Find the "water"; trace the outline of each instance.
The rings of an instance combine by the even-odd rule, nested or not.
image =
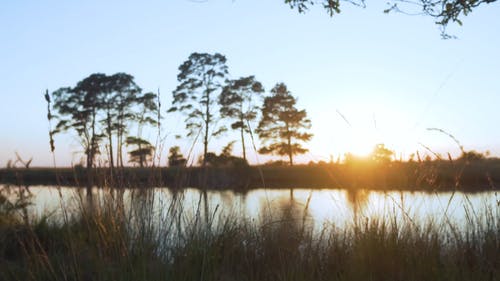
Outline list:
[[[151,214],[158,219],[166,215],[173,201],[182,206],[183,216],[193,218],[197,213],[217,219],[221,217],[234,216],[258,222],[263,220],[262,214],[266,214],[266,220],[280,220],[285,217],[306,223],[319,230],[326,225],[341,227],[355,222],[377,218],[400,222],[404,221],[414,224],[423,224],[431,222],[440,225],[451,225],[464,229],[470,221],[481,221],[487,213],[494,215],[498,221],[500,213],[500,198],[495,191],[473,193],[451,192],[429,192],[392,191],[388,192],[363,190],[354,191],[342,190],[313,190],[305,188],[289,189],[257,189],[244,193],[232,191],[207,191],[206,196],[199,190],[191,187],[180,192],[174,192],[166,188],[148,189],[128,189],[122,194],[127,209],[131,211],[130,204],[132,197],[138,201],[151,200],[153,208]],[[49,215],[50,219],[57,220],[62,218],[64,209],[69,214],[78,212],[86,197],[84,190],[71,187],[58,188],[43,186],[33,186],[28,188],[32,204],[27,211],[34,218]],[[106,200],[120,195],[109,191],[94,189],[94,197],[100,200]],[[18,187],[11,187],[11,195],[12,199]]]

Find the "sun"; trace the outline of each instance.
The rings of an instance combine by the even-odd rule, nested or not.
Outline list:
[[[311,146],[311,152],[321,160],[330,159],[330,161],[342,161],[348,154],[360,158],[369,158],[378,144],[383,144],[388,149],[393,152],[393,159],[407,159],[418,147],[418,140],[420,139],[421,131],[414,129],[412,120],[405,115],[405,113],[382,105],[378,106],[371,104],[370,107],[358,105],[339,111],[332,113],[322,113],[315,121],[315,137]],[[376,108],[376,113],[371,114]]]
[[[365,142],[365,141],[361,139],[357,139],[351,143],[348,149],[348,152],[360,157],[366,157],[370,155],[373,150],[373,146],[375,146],[371,143]]]
[[[364,158],[370,156],[376,144],[381,143],[380,139],[376,133],[370,128],[363,128],[355,129],[351,127],[343,128],[339,126],[338,130],[323,130],[314,132],[317,135],[322,135],[323,139],[314,139],[314,143],[311,148],[311,153],[318,156],[322,160],[330,159],[330,161],[341,161],[347,154],[351,154],[357,157]]]
[[[353,132],[351,137],[348,143],[346,148],[348,152],[360,157],[365,157],[369,156],[372,152],[376,143],[374,136],[368,131],[358,130]]]

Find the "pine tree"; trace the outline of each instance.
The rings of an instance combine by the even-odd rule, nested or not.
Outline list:
[[[313,135],[303,131],[311,128],[311,121],[307,118],[307,114],[305,110],[299,110],[295,107],[296,103],[296,98],[291,95],[284,83],[278,83],[271,91],[272,95],[265,98],[262,110],[262,117],[256,131],[263,142],[268,144],[258,151],[262,154],[274,154],[282,156],[288,156],[290,165],[293,165],[293,155],[302,154],[309,150],[304,148],[301,143],[309,141]]]
[[[232,80],[224,87],[219,99],[221,117],[227,117],[233,119],[234,121],[231,125],[231,129],[239,131],[242,145],[242,155],[245,162],[246,160],[245,133],[248,133],[250,129],[247,124],[256,119],[259,108],[255,103],[256,99],[261,98],[264,89],[261,83],[255,80],[255,76],[249,76],[247,77],[243,77],[236,80]]]
[[[173,102],[169,112],[181,111],[186,115],[186,127],[189,137],[203,132],[204,157],[205,159],[208,152],[208,145],[210,136],[216,136],[223,131],[223,127],[213,129],[217,119],[215,115],[214,105],[217,100],[218,94],[223,86],[224,81],[228,73],[225,56],[220,54],[192,53],[189,57],[179,68],[178,80],[179,84],[173,94]],[[207,163],[203,160],[203,166]]]

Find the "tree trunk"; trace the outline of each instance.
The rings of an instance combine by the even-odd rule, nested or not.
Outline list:
[[[202,166],[205,167],[206,165],[206,160],[208,152],[208,127],[209,125],[207,120],[205,123],[205,127],[204,144],[204,150]]]
[[[246,150],[244,136],[244,131],[245,127],[243,113],[243,102],[241,102],[240,105],[240,112],[241,132],[240,130],[241,136],[242,148],[243,158],[245,161],[246,163]]]
[[[122,168],[124,167],[123,162],[123,135],[122,120],[120,120],[119,127],[119,149],[118,147],[119,158],[120,168]]]
[[[86,185],[87,195],[89,195],[90,190],[91,192],[92,182],[92,166],[93,164],[91,158],[92,153],[91,152],[92,148],[92,144],[90,144],[90,146],[87,150],[86,176],[87,178]]]
[[[288,150],[289,162],[290,166],[293,166],[293,155],[291,143],[291,137],[289,129],[289,126],[287,122],[286,126],[287,132],[287,142]]]
[[[92,119],[91,130],[92,130],[90,142],[90,149],[87,154],[87,180],[86,189],[87,195],[91,200],[92,195],[93,177],[93,163],[96,151],[96,147],[95,126],[95,121],[96,115],[95,108],[92,113]]]
[[[109,110],[110,110],[108,107],[107,118],[107,129],[109,145],[109,160],[111,172],[111,176],[112,176],[114,165],[113,151],[112,138],[111,119],[110,113]]]
[[[120,133],[120,167],[122,168],[124,167],[123,160],[123,137],[124,131],[123,127],[123,123],[122,121],[121,128],[122,126]]]
[[[242,150],[243,156],[244,161],[247,162],[246,155],[246,150],[244,136],[244,128],[242,125],[240,133],[241,133]]]
[[[144,167],[144,156],[146,155],[142,154],[142,149],[141,144],[139,141],[138,148],[141,153],[139,157],[140,162],[140,166],[141,168]]]
[[[123,140],[123,117],[124,119],[123,113],[124,109],[124,104],[123,97],[121,92],[119,92],[119,103],[118,108],[119,108],[117,120],[118,127],[117,130],[117,165],[121,168],[123,168],[123,146],[122,148]]]
[[[206,90],[207,91],[206,112],[205,111],[206,116],[205,121],[205,125],[204,144],[204,153],[202,165],[204,168],[206,165],[206,160],[208,152],[208,137],[209,133],[210,113],[210,108],[209,110],[210,102],[210,94],[208,86]]]
[[[124,116],[123,107],[123,101],[120,101],[119,108],[117,119],[117,167],[123,168],[124,167],[123,162],[123,132],[124,134],[123,123]],[[120,97],[121,99],[121,95],[120,93]]]

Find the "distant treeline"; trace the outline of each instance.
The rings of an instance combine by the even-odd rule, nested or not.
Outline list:
[[[473,161],[447,161],[441,160],[417,162],[393,162],[387,165],[373,162],[369,162],[353,164],[330,164],[326,163],[290,166],[286,165],[236,166],[198,167],[124,168],[117,172],[113,178],[109,178],[108,169],[102,168],[93,170],[95,176],[95,186],[102,187],[115,185],[124,188],[133,188],[165,186],[171,188],[195,187],[206,189],[228,189],[245,191],[254,188],[331,188],[354,189],[442,191],[449,190],[476,191],[485,190],[497,190],[500,185],[500,159],[486,159]],[[26,169],[20,168],[0,169],[0,182],[22,185],[37,185],[86,186],[87,181],[86,169],[77,167],[60,169],[44,168],[36,168]]]

